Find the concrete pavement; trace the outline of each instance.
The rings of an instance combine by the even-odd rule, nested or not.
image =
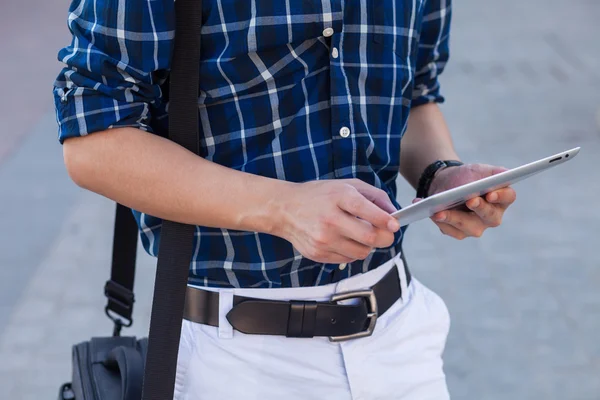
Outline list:
[[[57,49],[69,43],[71,37],[66,24],[70,0],[2,0],[0,7],[0,69],[3,79],[3,94],[0,98],[0,120],[2,124],[0,131],[0,163],[10,155],[36,126],[40,115],[47,111],[52,101],[51,91],[52,83],[62,66],[57,60]]]
[[[478,240],[457,241],[441,236],[433,224],[425,220],[410,226],[406,243],[407,258],[414,274],[446,299],[453,321],[445,358],[450,390],[454,399],[541,399],[600,400],[600,257],[597,250],[600,243],[600,174],[596,159],[600,151],[600,87],[599,2],[591,0],[538,0],[523,1],[456,0],[451,61],[441,82],[448,101],[444,108],[462,159],[512,167],[574,146],[582,146],[582,152],[574,161],[517,185],[518,201],[506,215],[505,224]],[[0,163],[0,220],[4,221],[0,254],[0,399],[53,399],[59,385],[70,377],[70,345],[96,335],[111,334],[110,322],[104,317],[102,287],[108,276],[113,206],[109,201],[75,188],[62,168],[50,103],[45,106],[43,118],[30,128],[18,151]],[[140,251],[134,328],[125,332],[142,336],[147,330],[154,262]],[[401,182],[399,198],[407,205],[414,192]],[[47,86],[38,94],[48,96]]]

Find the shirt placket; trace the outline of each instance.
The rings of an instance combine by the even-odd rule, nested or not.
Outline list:
[[[323,35],[329,48],[330,78],[331,125],[332,155],[333,170],[335,178],[349,178],[354,176],[355,166],[355,145],[351,127],[351,119],[352,107],[342,63],[343,57],[341,49],[343,42],[343,18],[342,21],[334,21],[330,24],[325,24]],[[350,272],[347,263],[333,264],[329,282],[335,282],[348,276]],[[341,0],[331,0],[332,11],[342,11]]]
[[[332,156],[333,170],[335,178],[349,178],[354,177],[355,167],[355,146],[352,129],[352,109],[351,98],[343,69],[343,53],[342,48],[344,35],[343,20],[324,25],[323,36],[329,46],[331,109],[331,124]],[[341,0],[333,0],[332,9],[341,11]]]

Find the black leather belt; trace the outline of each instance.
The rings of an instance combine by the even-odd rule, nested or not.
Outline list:
[[[278,335],[307,338],[324,335],[334,342],[369,336],[373,333],[378,316],[383,315],[402,295],[397,267],[393,267],[382,279],[369,289],[335,294],[329,302],[303,301],[280,301],[234,296],[232,309],[227,313],[227,319],[234,329],[247,334]],[[215,327],[219,325],[219,293],[188,287],[184,312],[184,318],[190,321]],[[348,299],[362,299],[356,305],[342,305],[337,302]],[[405,262],[404,266],[408,286],[412,278]]]

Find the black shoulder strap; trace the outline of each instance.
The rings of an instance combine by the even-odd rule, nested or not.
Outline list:
[[[136,257],[137,243],[139,232],[136,222],[129,208],[117,203],[116,208],[113,241],[113,247],[111,273],[111,278],[106,282],[105,289],[105,294],[108,300],[105,312],[115,323],[113,335],[118,337],[122,326],[130,326],[132,323],[132,315],[134,299],[134,295],[133,291],[134,285]],[[118,314],[121,318],[116,317],[112,313]]]
[[[164,220],[161,230],[158,260],[149,335],[149,344],[144,379],[143,400],[164,400],[173,398],[176,368],[186,289],[190,263],[193,253],[193,242],[195,227]],[[200,38],[202,7],[202,0],[175,0],[176,28],[174,51],[170,76],[169,129],[169,138],[197,155],[199,150],[199,129],[198,106],[200,47]]]
[[[145,368],[143,400],[165,400],[173,397],[176,365],[189,266],[193,252],[194,226],[164,221],[162,225],[150,327],[148,351]],[[198,114],[197,107],[198,96],[202,0],[177,0],[175,4],[176,18],[175,46],[170,77],[169,138],[197,155],[199,150]],[[137,242],[139,234],[137,224],[129,208],[117,203],[114,232],[111,277],[106,283],[105,291],[108,301],[105,311],[115,323],[114,335],[119,336],[121,327],[131,325],[134,300],[134,284]],[[111,312],[121,317],[113,316]]]

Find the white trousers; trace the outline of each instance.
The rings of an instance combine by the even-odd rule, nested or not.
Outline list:
[[[408,289],[402,261],[398,256],[374,270],[326,286],[277,289],[217,289],[220,293],[220,324],[218,328],[184,320],[179,351],[174,400],[360,400],[392,399],[411,400],[440,400],[449,399],[443,368],[442,356],[450,324],[448,311],[442,299],[413,277]],[[404,296],[378,319],[372,336],[334,344],[327,338],[287,338],[282,336],[248,335],[233,330],[225,316],[232,306],[233,295],[280,300],[306,300],[327,301],[336,293],[367,288],[379,281],[392,268],[398,268]]]

